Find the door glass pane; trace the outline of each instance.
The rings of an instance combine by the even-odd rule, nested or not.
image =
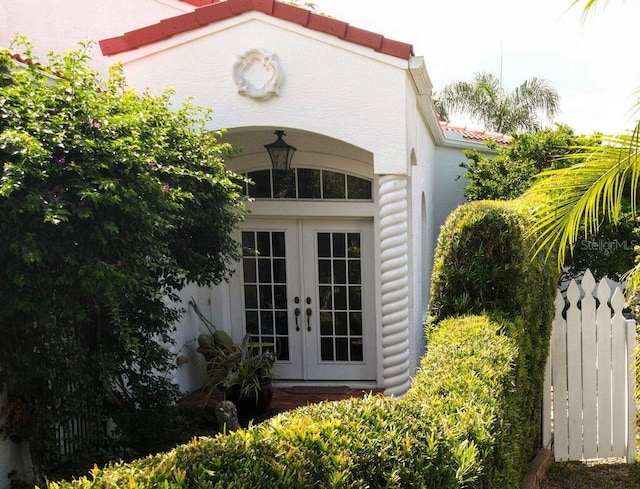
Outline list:
[[[320,282],[318,288],[320,323],[320,346],[321,362],[363,362],[364,352],[362,320],[362,299],[360,239],[360,233],[348,233],[334,232],[332,233],[317,233],[318,257],[317,263]]]
[[[258,232],[256,242],[257,240],[257,251],[258,255],[269,258],[271,257],[271,243],[270,234],[272,233],[266,232]]]
[[[258,302],[257,287],[254,285],[244,285],[245,305],[246,308],[254,309],[258,309]]]
[[[243,258],[243,267],[244,283],[256,283],[256,262],[255,258]]]
[[[340,284],[344,284],[347,282],[346,265],[346,260],[333,260],[334,276],[334,282]]]
[[[335,286],[333,290],[334,292],[334,309],[339,310],[347,310],[347,296],[346,291],[347,293],[346,287],[342,286]]]
[[[347,338],[338,338],[338,336],[335,340],[336,352],[336,361],[349,361],[349,346]]]
[[[317,237],[318,251],[318,257],[331,257],[331,237],[330,233],[318,233]]]
[[[322,260],[318,260],[318,278],[320,284],[331,284],[332,280],[331,260],[324,260],[320,259]]]
[[[333,239],[332,238],[333,244],[333,252],[332,257],[346,257],[346,252],[345,233],[332,233]]]
[[[285,259],[273,259],[273,279],[274,283],[286,283],[286,263]]]
[[[333,336],[333,320],[331,312],[320,312],[320,326],[321,334],[325,336]]]
[[[287,316],[286,311],[277,311],[275,317],[275,329],[276,335],[281,336],[288,336],[288,320]]]
[[[362,340],[352,340],[351,343],[351,348],[350,352],[351,360],[354,361],[362,361],[363,359],[363,355]]]
[[[243,256],[254,256],[256,247],[255,240],[255,233],[242,233]]]
[[[262,258],[262,257],[258,259],[258,269],[259,273],[258,274],[260,283],[264,283],[271,282],[272,280],[271,270],[272,266],[271,259],[269,258]]]
[[[253,341],[271,343],[270,350],[276,349],[277,360],[288,361],[290,357],[288,331],[287,287],[286,274],[285,238],[284,232],[258,231],[242,231],[243,252],[242,269],[246,333],[251,333]]]
[[[321,337],[321,357],[322,361],[334,361],[334,347],[333,338]]]
[[[361,271],[360,266],[360,260],[348,260],[348,279],[350,284],[360,284]]]
[[[347,236],[348,256],[351,258],[358,258],[361,256],[360,243],[360,233],[348,233]]]
[[[259,335],[259,326],[258,313],[254,311],[247,311],[245,319],[246,321],[246,329],[247,333],[254,335]]]
[[[347,324],[347,312],[335,312],[335,335],[346,336],[348,335]]]
[[[286,293],[286,285],[274,285],[273,289],[274,295],[274,303],[275,309],[286,310],[287,306],[286,304],[287,300]]]
[[[275,257],[285,257],[285,248],[284,233],[280,232],[272,233],[272,255]]]

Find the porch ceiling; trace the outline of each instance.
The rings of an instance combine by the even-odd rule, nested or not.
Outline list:
[[[229,130],[221,140],[237,148],[242,148],[241,156],[246,157],[257,155],[268,163],[268,155],[263,145],[273,142],[276,138],[274,131],[278,129],[284,129],[286,142],[297,148],[298,153],[330,155],[373,165],[373,156],[371,152],[337,139],[322,135],[301,130],[283,128],[278,126],[267,128],[242,128]]]

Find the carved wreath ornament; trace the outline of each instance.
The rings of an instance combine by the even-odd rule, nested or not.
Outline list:
[[[266,100],[275,95],[279,95],[280,87],[282,83],[283,75],[275,53],[269,54],[262,50],[258,49],[251,49],[239,57],[233,67],[234,80],[238,88],[238,93],[252,98],[258,100]]]

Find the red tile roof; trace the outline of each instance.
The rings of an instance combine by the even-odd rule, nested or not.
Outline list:
[[[33,66],[52,76],[61,78],[59,77],[63,76],[58,72],[54,72],[51,68],[38,62],[26,57],[21,54],[9,52],[8,50],[1,50],[5,53],[7,53],[10,58],[19,64]]]
[[[441,121],[440,122],[443,132],[452,132],[461,134],[463,140],[479,142],[493,141],[502,145],[507,145],[511,143],[511,136],[505,134],[493,132],[470,129],[464,127],[451,125],[445,122]]]
[[[112,38],[102,40],[98,43],[104,55],[111,55],[132,50],[211,23],[236,16],[251,11],[258,11],[274,17],[298,24],[310,29],[326,33],[356,44],[369,47],[381,53],[400,58],[407,59],[414,54],[412,45],[386,38],[379,34],[351,26],[347,23],[325,16],[314,13],[306,9],[273,0],[181,0],[197,7],[194,11],[163,20],[156,24],[140,28]]]

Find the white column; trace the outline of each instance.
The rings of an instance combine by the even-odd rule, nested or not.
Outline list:
[[[382,341],[383,373],[383,385],[385,395],[402,396],[410,387],[409,334],[408,220],[407,201],[407,177],[400,175],[384,175],[379,178],[381,259]]]

